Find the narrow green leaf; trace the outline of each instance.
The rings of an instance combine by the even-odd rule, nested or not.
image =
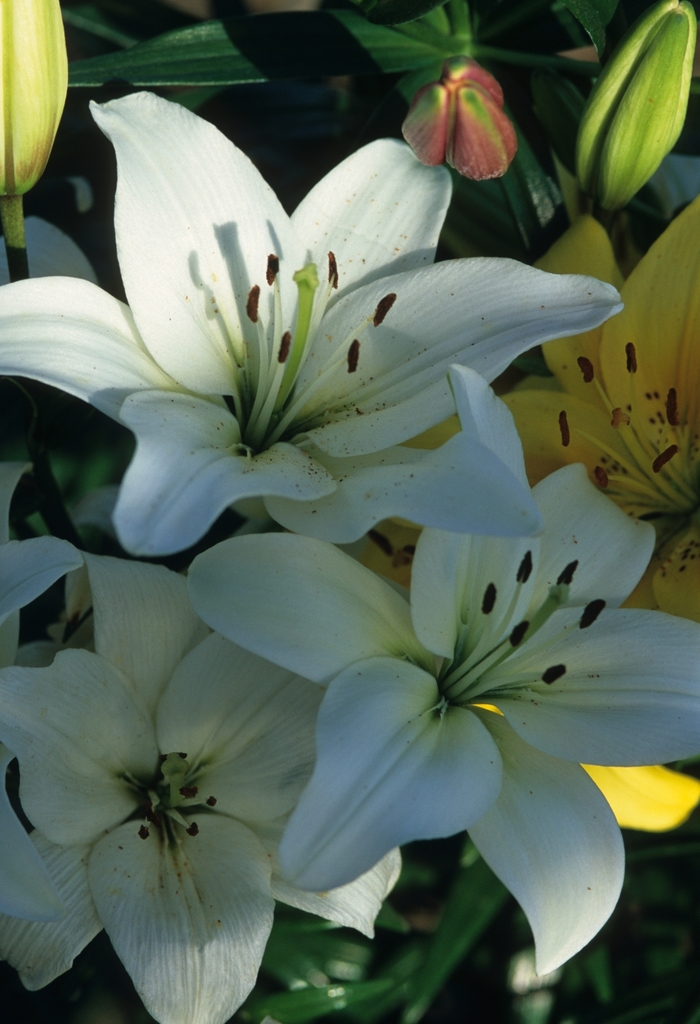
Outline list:
[[[364,1003],[370,1004],[392,987],[393,983],[389,978],[373,981],[350,984],[337,984],[316,988],[309,988],[287,993],[273,994],[246,1006],[246,1016],[250,1016],[255,1021],[261,1021],[267,1014],[282,1024],[303,1024],[331,1013],[351,1007],[355,1008]]]
[[[370,21],[379,24],[389,25],[406,23],[417,19],[427,14],[435,8],[443,6],[448,0],[376,0],[376,2],[363,6]]]
[[[618,4],[618,0],[563,0],[564,4],[583,26],[593,42],[599,55],[602,53],[605,46],[605,28],[610,21]]]
[[[451,889],[440,924],[430,940],[426,959],[409,982],[409,997],[401,1019],[402,1024],[416,1024],[424,1015],[447,979],[458,964],[471,949],[502,907],[508,897],[508,892],[481,858],[461,869]]]
[[[69,85],[93,88],[117,81],[136,86],[195,85],[206,86],[265,81],[271,79],[347,74],[371,74],[409,71],[435,61],[439,55],[433,46],[387,27],[372,24],[352,11],[333,10],[312,12],[289,12],[211,21],[164,34],[121,52],[74,62],[70,65]]]
[[[401,933],[406,933],[410,931],[410,927],[406,919],[393,908],[388,902],[384,902],[375,920],[375,926],[378,927]]]
[[[527,140],[516,125],[518,140],[518,149],[516,156],[507,172],[500,180],[510,206],[523,242],[531,260],[537,259],[565,229],[567,224],[562,195],[556,183],[541,165]]]

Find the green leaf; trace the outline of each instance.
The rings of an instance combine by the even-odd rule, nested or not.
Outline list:
[[[575,176],[575,150],[579,124],[585,103],[585,98],[578,88],[567,78],[554,72],[538,69],[531,76],[531,86],[534,102],[533,110],[544,128],[551,146],[567,170]]]
[[[362,1004],[372,1004],[375,999],[382,995],[392,987],[393,983],[390,979],[380,979],[375,981],[330,985],[319,988],[308,988],[293,992],[270,995],[245,1005],[245,1016],[260,1022],[267,1014],[282,1024],[303,1024],[331,1013],[349,1008],[357,1008]]]
[[[518,139],[518,148],[515,158],[505,175],[499,180],[504,190],[530,261],[537,259],[566,228],[567,224],[562,195],[556,183],[541,165],[527,140],[516,124]]]
[[[373,24],[352,11],[332,10],[312,12],[291,12],[215,20],[167,33],[136,45],[125,51],[74,62],[70,65],[69,85],[94,88],[117,81],[136,86],[196,85],[201,86],[224,85],[273,79],[346,74],[371,74],[409,71],[435,61],[438,51],[429,44],[389,28]]]
[[[603,52],[605,45],[605,28],[610,21],[618,4],[618,0],[563,0],[564,4],[583,26],[593,42],[599,55]]]
[[[466,860],[469,866],[461,868],[451,890],[438,928],[429,941],[426,960],[409,981],[409,997],[401,1019],[402,1024],[416,1024],[427,1011],[445,982],[458,964],[471,949],[496,916],[508,897],[508,892],[481,858],[469,862],[470,858]]]
[[[377,0],[366,4],[361,5],[370,21],[386,25],[401,24],[416,20],[433,10],[444,5],[448,0]]]
[[[410,931],[410,926],[404,917],[397,911],[385,900],[375,920],[375,926],[378,927],[401,933],[406,933]]]

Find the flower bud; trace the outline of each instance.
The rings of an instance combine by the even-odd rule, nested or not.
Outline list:
[[[36,182],[43,172],[49,157],[65,102],[67,87],[67,55],[59,0],[0,0],[0,74],[2,138],[0,148],[0,195],[18,195],[27,192]]]
[[[445,61],[440,81],[427,84],[416,93],[402,128],[403,135],[422,163],[432,166],[446,161],[465,177],[478,180],[500,177],[505,173],[517,150],[517,139],[514,127],[503,111],[503,93],[496,79],[472,59],[458,55]]]
[[[584,110],[577,141],[576,169],[579,186],[605,209],[612,210],[624,205],[648,180],[676,142],[684,123],[689,93],[696,39],[696,18],[692,6],[684,0],[661,0],[640,17],[625,35],[597,80]]]

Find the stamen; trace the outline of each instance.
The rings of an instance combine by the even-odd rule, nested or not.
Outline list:
[[[670,426],[679,426],[679,424],[677,393],[674,387],[669,389],[666,402],[666,408],[667,420]]]
[[[581,629],[587,628],[594,623],[606,605],[605,599],[596,599],[586,604],[579,624]]]
[[[212,807],[216,805],[218,799],[213,796],[209,796],[211,797],[208,797],[206,801],[205,801],[207,805]]]
[[[162,823],[160,817],[153,808],[153,803],[149,801],[145,804],[144,813],[147,820],[157,827],[160,827]]]
[[[559,415],[558,422],[561,435],[562,445],[565,447],[569,446],[570,442],[570,433],[566,411],[562,410]]]
[[[557,586],[565,585],[569,586],[571,584],[575,572],[579,563],[578,560],[574,560],[566,565],[564,569],[559,576],[557,580]]]
[[[199,832],[199,828],[196,822],[192,822],[190,826],[185,830],[190,836],[195,837]]]
[[[513,647],[518,646],[522,640],[530,625],[529,621],[525,620],[515,626],[510,635],[510,642]]]
[[[566,672],[566,666],[563,664],[558,664],[547,669],[543,674],[542,681],[549,685],[563,676]]]
[[[143,840],[147,839],[150,835],[150,831],[147,826],[141,825],[138,832],[139,837]]]
[[[182,796],[187,799],[193,798],[197,795],[198,791],[198,787],[194,786],[182,786],[179,791]]]
[[[637,365],[636,350],[633,343],[630,342],[626,344],[625,349],[627,364],[627,371],[630,373],[637,373]]]
[[[622,408],[618,407],[612,410],[611,424],[615,429],[619,428],[622,424],[629,425],[630,421],[630,417]]]
[[[392,543],[385,536],[375,529],[368,530],[368,536],[380,549],[383,553],[389,557],[393,556],[394,550]]]
[[[516,579],[517,583],[525,583],[529,578],[533,567],[531,550],[528,550],[525,554],[521,562],[517,572]]]
[[[590,383],[594,378],[594,368],[592,362],[587,358],[583,356],[577,358],[578,365],[583,375],[583,379],[585,383]]]
[[[373,324],[376,328],[382,323],[397,299],[396,293],[390,293],[380,300],[376,308],[373,319]]]
[[[291,344],[291,331],[286,331],[282,337],[278,357],[278,363],[285,363],[289,355]]]
[[[348,373],[354,373],[357,369],[359,359],[360,343],[358,339],[354,339],[350,346],[347,357],[348,367]]]
[[[489,583],[484,594],[482,602],[482,614],[490,614],[494,607],[496,599],[497,593],[495,585],[493,583]]]
[[[666,449],[653,460],[652,467],[654,473],[659,473],[663,467],[667,463],[679,452],[679,445],[673,444]]]
[[[246,304],[246,313],[251,322],[256,323],[258,322],[258,311],[260,292],[260,287],[256,285],[250,289]]]
[[[594,470],[594,474],[596,481],[601,488],[607,488],[609,484],[609,480],[608,475],[604,468],[598,465]]]
[[[267,262],[266,278],[268,286],[272,286],[274,283],[279,270],[279,258],[274,254],[269,254]]]
[[[338,282],[339,278],[336,258],[333,252],[329,251],[328,256],[329,268],[328,281],[332,288],[337,289],[338,287]]]

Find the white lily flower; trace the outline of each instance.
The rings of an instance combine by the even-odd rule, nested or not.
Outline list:
[[[77,244],[67,235],[57,227],[41,218],[32,216],[25,219],[25,230],[28,265],[31,279],[59,275],[83,279],[96,284],[97,280],[95,272],[89,261]],[[0,284],[6,284],[10,281],[4,239],[0,239]]]
[[[22,541],[9,541],[9,513],[12,496],[22,474],[30,468],[27,463],[0,463],[0,668],[13,664],[17,654],[19,627],[19,610],[39,596],[64,574],[82,565],[81,555],[71,544],[53,537],[43,537]],[[43,921],[59,919],[66,910],[46,869],[12,807],[5,788],[5,776],[8,765],[15,755],[13,751],[0,742],[0,911],[20,917]]]
[[[622,837],[608,804],[580,764],[646,765],[689,755],[700,748],[700,625],[659,612],[619,609],[641,575],[653,550],[654,532],[649,524],[629,519],[588,481],[584,467],[574,464],[545,479],[533,490],[544,519],[543,534],[535,539],[500,539],[424,529],[416,547],[410,605],[387,583],[331,545],[307,537],[279,534],[231,539],[199,556],[190,568],[189,585],[194,607],[211,626],[257,653],[328,686],[317,723],[315,772],[290,820],[281,847],[281,866],[295,884],[313,889],[348,882],[391,847],[410,840],[450,835],[466,828],[485,859],[522,904],[536,937],[538,973],[551,971],[585,945],[606,921],[618,898],[624,867]]]
[[[207,630],[190,608],[184,578],[161,567],[85,555],[93,606],[95,651],[63,650],[48,668],[11,667],[0,672],[0,735],[18,755],[22,806],[35,828],[30,837],[67,907],[67,917],[58,923],[35,923],[0,914],[0,956],[18,968],[27,988],[38,989],[69,968],[76,954],[104,927],[150,1013],[162,1024],[224,1024],[252,989],[272,922],[275,898],[372,935],[373,919],[398,873],[399,855],[394,850],[354,884],[323,894],[304,893],[278,876],[276,853],[283,827],[312,769],[314,724],[321,695],[320,687],[266,662]]]
[[[283,525],[303,519],[304,531],[337,542],[351,542],[388,513],[415,517],[415,491],[423,508],[421,522],[462,530],[474,529],[470,501],[462,497],[491,487],[490,474],[462,437],[451,440],[448,452],[413,451],[400,445],[455,411],[445,374],[452,361],[470,365],[490,381],[521,352],[542,341],[590,329],[621,309],[616,289],[588,277],[552,275],[503,259],[457,260],[430,266],[450,196],[450,179],[445,169],[423,167],[404,143],[383,139],[360,150],[321,180],[290,218],[249,160],[213,127],[179,105],[142,92],[91,109],[98,124],[116,148],[118,171],[115,222],[120,265],[129,307],[87,283],[57,279],[13,284],[0,293],[0,372],[22,374],[62,388],[126,424],[136,435],[137,451],[124,479],[114,515],[117,532],[127,550],[152,555],[183,549],[198,540],[227,506],[255,499]],[[520,511],[527,494],[512,480],[510,501],[494,500],[493,532],[519,534],[537,531],[536,517],[525,522]],[[342,486],[343,496],[332,516],[315,514]],[[461,509],[457,524],[444,522],[445,505]]]

